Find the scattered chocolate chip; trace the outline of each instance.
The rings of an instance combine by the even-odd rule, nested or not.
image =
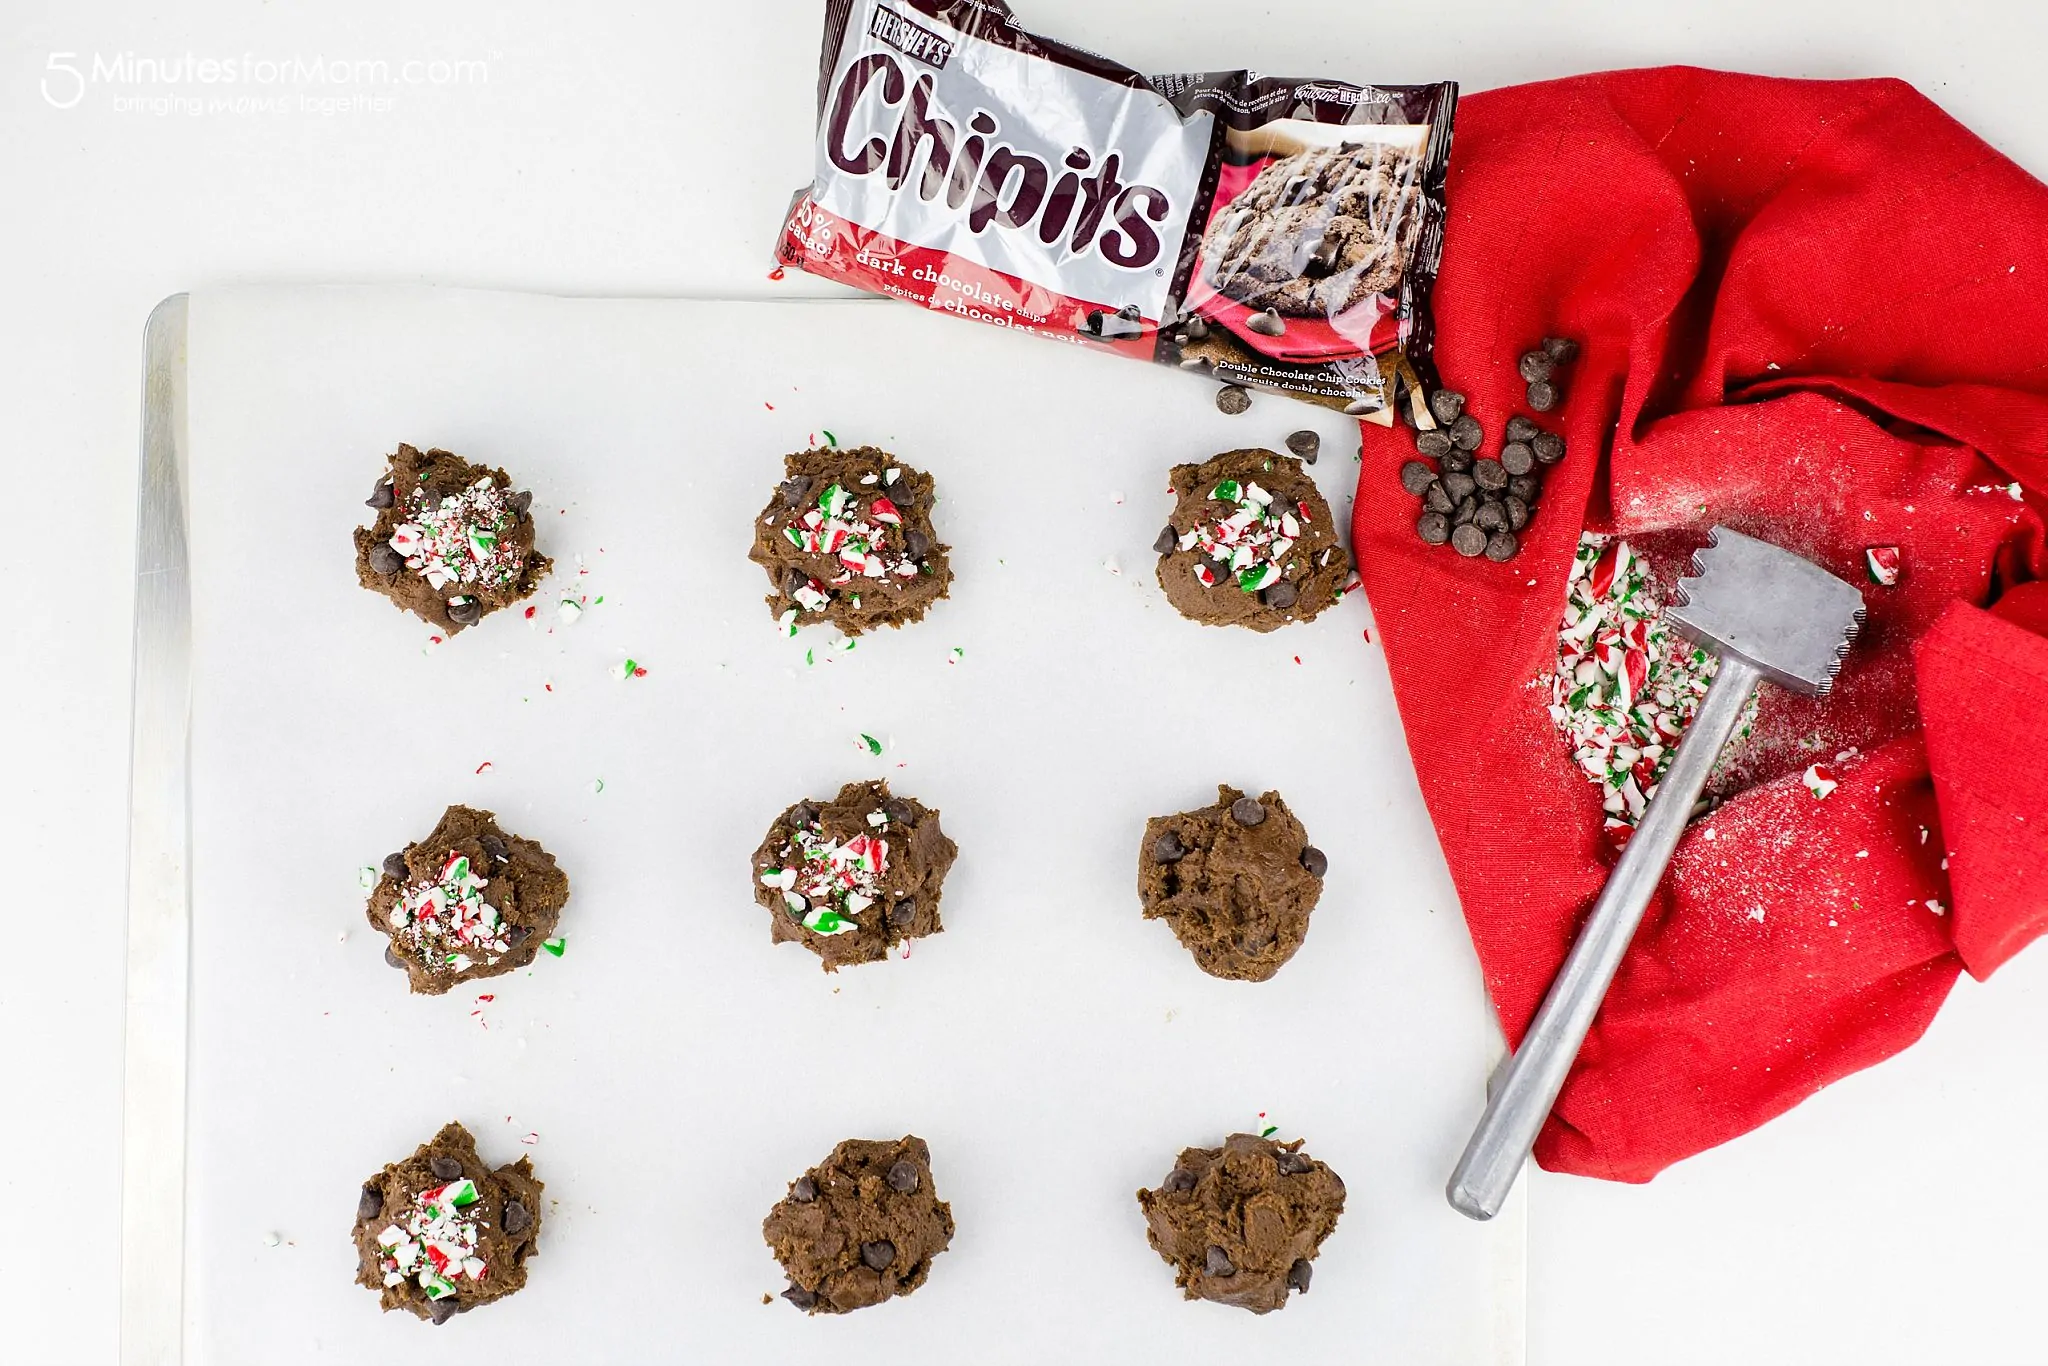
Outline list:
[[[1451,536],[1451,544],[1459,554],[1469,558],[1478,556],[1484,552],[1488,543],[1487,534],[1471,524],[1464,524],[1456,527]]]
[[[1475,467],[1475,473],[1455,472],[1446,473],[1440,481],[1445,491],[1455,506],[1473,495],[1478,486]]]
[[[1532,442],[1540,433],[1540,429],[1526,416],[1518,414],[1509,418],[1505,427],[1505,438],[1509,441]]]
[[[1178,547],[1178,532],[1169,524],[1163,528],[1153,543],[1154,552],[1163,555],[1171,553]]]
[[[900,927],[909,925],[916,917],[916,904],[913,898],[904,898],[896,901],[891,908],[888,918],[891,924]]]
[[[523,515],[529,510],[533,501],[533,494],[525,489],[513,494],[508,501],[508,505],[515,514]]]
[[[1178,1167],[1171,1171],[1163,1184],[1162,1189],[1168,1192],[1179,1193],[1193,1190],[1198,1182],[1195,1173],[1188,1169]]]
[[[1450,426],[1449,431],[1453,444],[1460,449],[1472,451],[1479,447],[1483,438],[1483,428],[1476,418],[1467,413],[1462,413]]]
[[[383,958],[387,965],[393,968],[403,970],[407,968],[406,962],[398,956],[391,944],[387,943],[383,951]]]
[[[1260,592],[1260,599],[1265,606],[1278,610],[1282,610],[1293,607],[1298,600],[1298,589],[1292,581],[1281,579]]]
[[[1319,849],[1313,846],[1306,847],[1300,856],[1300,862],[1305,871],[1318,878],[1326,875],[1328,864],[1327,856]]]
[[[815,1180],[807,1174],[793,1183],[789,1197],[799,1203],[810,1203],[816,1199],[818,1192]]]
[[[1439,388],[1429,399],[1429,407],[1432,414],[1438,422],[1447,426],[1455,422],[1464,410],[1466,399],[1462,393]]]
[[[462,1176],[462,1166],[459,1160],[445,1155],[437,1155],[429,1159],[429,1168],[436,1178],[445,1181],[452,1181]]]
[[[1539,413],[1548,412],[1555,408],[1560,400],[1561,394],[1556,385],[1548,381],[1539,381],[1528,385],[1526,400],[1530,408]]]
[[[1286,439],[1286,444],[1290,452],[1308,464],[1314,464],[1319,456],[1320,446],[1319,434],[1311,430],[1304,429],[1291,433]]]
[[[1454,528],[1466,525],[1475,519],[1478,505],[1478,500],[1475,494],[1461,500],[1451,515]]]
[[[1443,457],[1455,448],[1447,431],[1439,429],[1430,430],[1418,432],[1415,438],[1415,446],[1419,453],[1432,457]]]
[[[1401,468],[1399,476],[1401,484],[1405,491],[1412,495],[1421,496],[1436,479],[1435,473],[1427,463],[1418,460],[1406,462]]]
[[[1505,489],[1510,474],[1499,461],[1488,458],[1475,460],[1471,477],[1479,489],[1489,492],[1498,492]]]
[[[1168,830],[1161,833],[1155,840],[1152,847],[1152,853],[1155,861],[1162,863],[1174,863],[1186,856],[1188,850],[1175,831]]]
[[[1507,530],[1519,532],[1526,525],[1530,516],[1527,501],[1511,493],[1503,501],[1503,506],[1507,516]]]
[[[1219,1278],[1233,1276],[1237,1269],[1223,1248],[1212,1244],[1207,1251],[1204,1271],[1210,1276]]]
[[[1417,536],[1428,545],[1441,545],[1447,542],[1450,536],[1451,529],[1448,517],[1440,511],[1427,511],[1419,518],[1416,527]]]
[[[1249,408],[1251,401],[1250,393],[1243,385],[1227,384],[1220,387],[1215,396],[1215,405],[1218,410],[1228,415],[1240,415]]]
[[[1474,457],[1472,453],[1454,448],[1441,458],[1440,467],[1444,472],[1469,473],[1473,467]]]
[[[895,1261],[896,1251],[895,1245],[889,1240],[884,1239],[862,1243],[860,1253],[862,1262],[871,1269],[879,1272],[888,1268]]]
[[[368,555],[368,564],[373,573],[385,576],[396,575],[404,566],[404,557],[385,541],[372,546]]]
[[[920,530],[912,529],[905,533],[904,544],[905,553],[913,560],[922,561],[931,549],[930,537]]]
[[[1560,337],[1545,337],[1542,342],[1543,351],[1557,364],[1568,364],[1575,360],[1579,351],[1578,343],[1572,339]]]
[[[532,1225],[532,1215],[521,1202],[513,1200],[505,1203],[501,1212],[501,1227],[507,1235],[516,1235]]]
[[[1253,314],[1245,322],[1245,326],[1250,330],[1263,336],[1274,338],[1284,335],[1286,331],[1286,322],[1275,310],[1269,309],[1264,312]]]
[[[1481,503],[1475,514],[1473,524],[1490,533],[1505,529],[1508,523],[1507,512],[1502,503],[1490,500]]]
[[[1499,462],[1510,476],[1519,476],[1528,474],[1533,470],[1535,463],[1534,451],[1529,443],[1511,442],[1504,445],[1499,456]]]
[[[1555,464],[1563,458],[1566,447],[1562,437],[1552,433],[1543,432],[1537,434],[1530,444],[1536,459],[1543,464],[1548,465]]]
[[[383,1207],[384,1198],[383,1191],[378,1186],[365,1184],[360,1191],[357,1219],[359,1222],[374,1219],[380,1214]]]
[[[1527,352],[1519,357],[1517,368],[1522,379],[1531,384],[1551,379],[1554,372],[1555,361],[1544,351],[1539,349]]]
[[[1426,510],[1447,515],[1453,511],[1457,505],[1457,500],[1452,498],[1440,480],[1434,482],[1424,490],[1423,498]]]
[[[1526,503],[1533,503],[1540,491],[1540,478],[1533,474],[1514,477],[1510,479],[1506,492],[1511,496],[1520,499]]]
[[[444,1324],[458,1312],[462,1307],[453,1295],[430,1301],[427,1306],[429,1322],[437,1327]]]
[[[367,507],[380,510],[393,506],[395,499],[393,487],[390,482],[379,482],[373,489],[371,496],[365,501]]]
[[[1266,819],[1266,810],[1256,798],[1245,796],[1234,801],[1229,811],[1232,817],[1239,825],[1249,828],[1256,827]]]
[[[1287,1277],[1287,1283],[1290,1289],[1303,1294],[1308,1292],[1312,1278],[1312,1264],[1305,1258],[1298,1258],[1290,1267]]]
[[[817,1297],[815,1293],[792,1282],[781,1294],[781,1297],[800,1310],[808,1311],[816,1305]]]
[[[476,598],[466,596],[449,604],[448,614],[452,622],[462,625],[472,625],[479,621],[483,613],[482,606]]]
[[[779,495],[784,505],[792,508],[800,506],[807,501],[813,480],[806,476],[793,476],[779,484]]]
[[[908,1161],[897,1161],[890,1169],[886,1177],[886,1182],[891,1189],[899,1193],[907,1194],[916,1190],[920,1180],[916,1167]]]
[[[1487,558],[1498,563],[1503,563],[1514,557],[1519,548],[1519,541],[1513,532],[1505,530],[1495,531],[1483,547]]]
[[[1278,1155],[1277,1164],[1280,1172],[1287,1175],[1304,1174],[1313,1170],[1314,1166],[1313,1159],[1298,1151],[1287,1151]]]
[[[383,859],[382,874],[403,883],[409,874],[403,853],[395,852]]]
[[[479,838],[479,843],[484,852],[497,862],[505,862],[509,857],[509,846],[495,833],[486,832]]]

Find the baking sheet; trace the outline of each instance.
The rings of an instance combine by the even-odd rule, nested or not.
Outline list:
[[[1450,1212],[1440,1188],[1475,1115],[1497,1041],[1358,593],[1316,622],[1264,636],[1196,627],[1169,609],[1150,574],[1170,464],[1316,426],[1325,439],[1316,478],[1346,521],[1357,431],[1339,418],[1269,396],[1229,419],[1186,376],[1027,342],[891,304],[578,301],[451,291],[300,290],[197,293],[190,308],[191,538],[194,604],[192,1040],[186,1343],[188,1361],[794,1362],[1311,1361],[1489,1364],[1521,1360],[1521,1210],[1483,1227]],[[827,627],[783,639],[761,603],[765,579],[743,556],[785,453],[830,430],[841,444],[879,443],[935,475],[958,582],[924,623],[838,651]],[[962,853],[946,885],[946,931],[901,960],[825,975],[800,948],[771,946],[747,857],[783,805],[870,776],[936,805]],[[564,957],[436,999],[408,997],[364,920],[356,870],[420,835],[454,801],[484,806],[555,853],[573,881]],[[446,644],[353,582],[350,534],[386,451],[403,439],[502,464],[531,489],[555,572],[533,621],[504,612]],[[458,1117],[493,1163],[531,1155],[551,1201],[526,1291],[436,1331],[357,1288],[349,1232],[358,1181]],[[1179,1148],[1250,1127],[1261,1112],[1345,1176],[1350,1201],[1307,1295],[1268,1317],[1179,1299],[1131,1197],[1163,1176]],[[1306,947],[1270,984],[1212,981],[1135,902],[1135,845],[1146,816],[1209,802],[1217,782],[1282,790],[1332,864]],[[923,1135],[959,1232],[915,1296],[835,1320],[763,1300],[782,1285],[758,1225],[787,1182],[846,1136]],[[602,601],[566,627],[552,608],[565,590]]]

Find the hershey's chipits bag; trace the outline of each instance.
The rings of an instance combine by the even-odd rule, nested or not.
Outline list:
[[[1279,79],[1245,71],[1145,77],[1099,57],[1023,31],[1000,0],[829,0],[821,63],[815,182],[794,201],[777,255],[786,265],[968,318],[1169,364],[1225,381],[1275,389],[1385,423],[1404,391],[1416,425],[1433,426],[1422,394],[1435,388],[1429,298],[1441,250],[1456,84],[1383,87]]]

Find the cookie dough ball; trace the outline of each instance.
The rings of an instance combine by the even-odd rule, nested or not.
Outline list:
[[[1200,465],[1176,465],[1169,476],[1177,499],[1171,521],[1158,538],[1157,578],[1169,601],[1184,617],[1208,625],[1240,625],[1265,633],[1291,622],[1311,620],[1339,599],[1351,568],[1350,556],[1339,543],[1331,510],[1297,458],[1254,448],[1225,452]]]
[[[920,620],[932,603],[946,596],[952,577],[946,545],[940,544],[931,519],[935,488],[932,479],[875,447],[820,448],[785,456],[786,477],[757,520],[750,559],[764,567],[770,580],[769,610],[792,635],[801,626],[827,619],[849,637],[881,625],[896,627]]]
[[[885,780],[846,784],[831,802],[799,801],[777,817],[752,858],[757,903],[770,913],[773,942],[797,941],[818,955],[828,973],[844,965],[882,960],[898,943],[943,931],[939,909],[943,881],[958,851],[940,829],[939,812],[913,799],[893,796]]]
[[[531,596],[552,563],[535,549],[530,492],[513,490],[505,470],[472,464],[443,449],[421,451],[401,443],[367,502],[378,513],[374,526],[354,530],[359,582],[452,636],[496,610]]]
[[[479,1158],[473,1137],[462,1124],[450,1122],[409,1157],[387,1165],[362,1184],[353,1236],[359,1255],[358,1284],[379,1291],[383,1310],[402,1309],[438,1325],[458,1314],[515,1293],[527,1284],[526,1261],[537,1252],[543,1183],[534,1179],[529,1158],[491,1170]]]
[[[1308,1293],[1320,1244],[1333,1232],[1344,1205],[1345,1185],[1331,1168],[1300,1151],[1302,1140],[1284,1143],[1247,1134],[1230,1135],[1222,1148],[1187,1148],[1158,1189],[1137,1191],[1151,1246],[1174,1268],[1176,1282],[1188,1300],[1205,1299],[1263,1314],[1285,1306],[1290,1291]]]
[[[1263,981],[1272,977],[1301,947],[1322,889],[1327,859],[1309,843],[1305,830],[1275,790],[1255,799],[1225,784],[1213,806],[1148,820],[1139,856],[1138,888],[1145,918],[1165,920],[1205,973],[1226,979]]]
[[[954,1230],[949,1204],[936,1198],[927,1143],[913,1135],[894,1142],[851,1139],[840,1143],[824,1161],[790,1184],[788,1195],[773,1207],[763,1225],[763,1236],[791,1282],[782,1297],[806,1313],[845,1313],[916,1291],[927,1279],[932,1258],[947,1248]]]
[[[530,964],[555,929],[569,894],[569,880],[542,846],[500,829],[492,812],[451,805],[429,836],[386,858],[366,910],[370,924],[388,937],[386,961],[406,970],[413,993],[442,994],[458,983],[499,975]]]

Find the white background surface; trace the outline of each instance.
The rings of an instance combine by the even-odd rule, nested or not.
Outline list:
[[[0,1258],[0,1349],[25,1363],[105,1362],[114,1354],[124,784],[129,583],[139,330],[151,304],[176,289],[234,280],[430,281],[594,293],[766,293],[765,252],[790,189],[806,178],[817,6],[369,0],[343,8],[247,3],[159,5],[12,0],[0,13],[0,260],[8,327],[0,330],[1,451],[13,507],[0,558],[16,593],[1,682],[12,971],[0,985],[0,1034],[10,1045],[0,1176],[11,1232]],[[2031,1308],[2048,1278],[2048,1228],[2005,1172],[2031,1172],[2048,1119],[2048,954],[2036,947],[1985,986],[1964,983],[1920,1047],[1832,1089],[1764,1130],[1635,1189],[1538,1176],[1533,1183],[1531,1360],[1543,1366],[1641,1362],[2037,1362],[2048,1358]],[[2048,10],[2016,0],[1929,6],[1849,0],[1676,4],[1437,3],[1416,11],[1330,0],[1253,4],[1208,0],[1034,0],[1029,25],[1151,70],[1235,66],[1373,80],[1460,78],[1469,90],[1614,65],[1677,60],[1804,76],[1903,75],[2037,174],[2048,173]],[[111,85],[60,111],[40,91],[50,53],[175,55],[484,60],[488,84],[394,89],[383,112],[158,114],[117,110]]]

